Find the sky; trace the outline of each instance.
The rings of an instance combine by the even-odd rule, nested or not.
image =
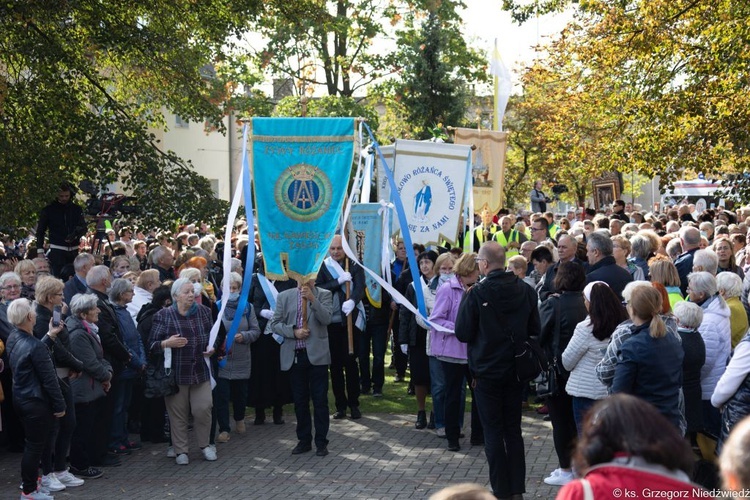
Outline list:
[[[510,14],[501,9],[502,0],[464,0],[467,7],[463,15],[465,19],[464,33],[471,46],[485,53],[490,61],[495,38],[497,40],[500,53],[505,65],[510,71],[514,87],[512,93],[520,93],[521,89],[518,85],[524,64],[530,63],[535,57],[535,45],[548,43],[550,37],[561,32],[567,22],[573,18],[570,11],[560,14],[550,14],[531,19],[520,26],[512,22]],[[244,43],[258,50],[264,44],[258,34],[249,34],[244,37]],[[377,40],[379,51],[395,50],[395,43],[391,40]],[[273,91],[273,86],[269,80],[261,89],[271,95]],[[325,95],[324,85],[315,90],[315,95]],[[491,94],[491,86],[488,86],[486,92]],[[362,93],[367,91],[362,88]]]
[[[501,0],[465,0],[467,8],[464,14],[466,21],[465,33],[471,33],[474,38],[469,38],[473,46],[483,51],[491,58],[494,42],[496,38],[501,56],[506,67],[510,70],[515,93],[521,91],[517,86],[523,66],[534,60],[536,44],[547,44],[552,36],[557,35],[572,18],[572,13],[550,14],[529,20],[520,26],[514,23],[509,13],[501,9]]]

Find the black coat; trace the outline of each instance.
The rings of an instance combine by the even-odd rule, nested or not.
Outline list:
[[[75,357],[71,352],[69,334],[65,323],[61,323],[62,329],[57,335],[55,340],[51,346],[50,351],[55,367],[62,368],[68,368],[77,372],[82,372],[84,368],[82,362]],[[49,329],[49,324],[52,317],[52,311],[41,305],[37,304],[36,309],[37,319],[33,329],[34,336],[41,340],[47,333]]]
[[[576,325],[585,319],[588,314],[585,306],[582,292],[570,292],[566,291],[558,295],[554,295],[540,305],[539,310],[541,321],[540,345],[545,351],[549,361],[556,357],[560,371],[564,372],[561,360],[561,356],[573,335]],[[555,332],[558,324],[557,317],[559,317],[559,342],[557,348],[553,350]],[[559,316],[555,312],[559,308]]]
[[[486,378],[499,381],[515,380],[515,352],[511,334],[517,343],[531,336],[538,336],[540,332],[540,321],[535,290],[511,273],[495,269],[465,294],[460,305],[455,326],[456,338],[468,344],[468,362],[470,368],[477,378]]]
[[[602,281],[608,284],[611,289],[622,299],[622,292],[627,284],[634,280],[628,270],[619,266],[615,261],[614,257],[610,256],[606,256],[597,263],[589,266],[585,282],[590,283],[596,281]]]
[[[338,296],[338,304],[340,308],[346,300],[346,286],[339,283],[337,279],[332,276],[324,262],[320,269],[315,283],[316,286],[330,291],[334,297]],[[349,271],[352,277],[350,289],[350,300],[354,301],[355,305],[365,298],[365,283],[364,270],[360,266],[351,261]],[[356,324],[359,312],[356,306],[351,313],[352,323]],[[347,323],[347,316],[341,312],[341,322],[344,327]]]
[[[697,330],[678,328],[678,332],[682,340],[682,345],[684,353],[683,366],[683,391],[685,406],[685,415],[688,432],[699,432],[703,427],[702,395],[700,381],[701,369],[705,362],[706,353],[703,338]]]
[[[128,349],[124,344],[115,313],[106,295],[90,288],[88,292],[97,295],[97,306],[100,310],[99,317],[96,324],[99,329],[98,332],[105,357],[110,363],[116,375],[122,371],[130,359],[130,353]]]
[[[21,330],[14,329],[8,338],[7,350],[9,354],[10,366],[13,376],[13,398],[14,404],[22,406],[29,403],[42,402],[50,406],[50,413],[58,413],[66,411],[66,406],[48,348],[48,344]],[[45,340],[50,341],[49,337],[45,335]]]

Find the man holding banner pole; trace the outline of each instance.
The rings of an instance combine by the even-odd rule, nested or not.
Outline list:
[[[324,456],[328,454],[327,443],[327,435],[329,428],[327,368],[331,360],[328,344],[324,337],[326,327],[331,321],[332,300],[330,292],[316,287],[313,280],[303,283],[299,283],[297,288],[287,290],[278,294],[275,311],[270,323],[270,327],[274,333],[287,339],[280,348],[280,360],[281,370],[289,372],[296,417],[298,442],[291,454],[299,454],[311,451],[313,438],[312,431],[314,419],[316,456]],[[313,419],[310,413],[310,399],[313,404]]]
[[[360,337],[365,325],[365,314],[361,302],[365,295],[365,281],[364,270],[354,262],[349,262],[347,271],[347,258],[343,249],[340,235],[335,235],[329,247],[329,257],[324,260],[317,277],[316,286],[330,291],[333,296],[332,320],[328,327],[328,337],[331,355],[331,379],[336,408],[333,419],[342,419],[346,417],[347,406],[351,409],[351,419],[361,418],[359,407],[360,386],[358,360]],[[351,316],[353,346],[349,349],[347,324]],[[347,284],[349,284],[349,294],[347,294]]]

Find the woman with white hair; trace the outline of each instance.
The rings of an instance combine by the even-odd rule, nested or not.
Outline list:
[[[682,341],[682,347],[684,352],[682,386],[684,402],[684,414],[687,426],[686,435],[692,443],[696,444],[696,434],[703,428],[703,416],[701,390],[701,370],[706,360],[706,348],[698,329],[703,320],[703,311],[699,305],[685,301],[680,301],[674,305],[673,311],[678,323],[678,333]]]
[[[112,283],[108,296],[115,314],[121,338],[131,355],[123,370],[115,376],[118,383],[113,386],[114,411],[110,433],[109,450],[115,454],[127,454],[132,450],[142,448],[140,443],[129,440],[128,425],[128,412],[132,399],[133,388],[137,380],[145,370],[146,360],[144,349],[140,335],[130,313],[127,309],[127,305],[132,301],[134,295],[132,283],[125,278],[117,278]]]
[[[21,298],[13,301],[7,308],[8,319],[14,328],[8,340],[7,347],[11,369],[13,373],[13,405],[24,426],[25,434],[25,444],[23,457],[21,463],[22,487],[21,499],[40,499],[44,500],[54,498],[39,490],[37,482],[40,461],[50,436],[49,429],[54,425],[54,419],[65,417],[66,406],[49,352],[48,347],[62,329],[62,326],[53,327],[51,322],[45,338],[47,345],[33,335],[33,328],[36,322],[36,314],[30,300]]]
[[[749,325],[747,313],[740,299],[742,291],[742,279],[734,272],[725,271],[720,273],[716,276],[718,292],[725,301],[730,311],[731,345],[734,349],[746,333]]]
[[[193,285],[188,279],[179,278],[172,286],[173,305],[159,311],[155,314],[151,333],[149,351],[156,353],[170,349],[169,354],[165,353],[165,357],[171,357],[171,364],[179,390],[176,394],[166,397],[165,401],[171,425],[171,434],[177,465],[185,465],[189,464],[188,449],[188,421],[192,413],[195,436],[204,458],[209,461],[217,460],[215,448],[209,446],[210,431],[212,420],[212,395],[209,369],[203,357],[210,357],[215,350],[208,345],[212,325],[211,312],[207,307],[196,303]]]
[[[708,272],[702,271],[688,274],[688,292],[691,302],[698,304],[703,309],[704,317],[699,329],[706,348],[706,361],[701,371],[702,404],[703,408],[704,426],[702,433],[713,439],[718,439],[720,427],[720,416],[718,410],[712,406],[710,401],[717,383],[725,370],[730,355],[731,345],[730,311],[724,300],[718,293],[716,278]]]
[[[98,298],[95,294],[76,294],[71,301],[71,313],[65,321],[70,337],[71,352],[83,363],[83,372],[71,382],[77,423],[72,438],[70,452],[71,471],[75,476],[93,479],[103,475],[102,470],[90,466],[95,462],[99,462],[106,453],[106,441],[99,438],[99,433],[93,430],[105,419],[107,414],[105,397],[111,386],[113,367],[104,356],[97,325],[99,318]]]

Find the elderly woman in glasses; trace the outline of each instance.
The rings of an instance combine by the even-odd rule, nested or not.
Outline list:
[[[60,316],[67,311],[67,306],[63,302],[63,282],[52,276],[42,276],[36,284],[36,322],[33,328],[34,335],[40,339],[45,337],[51,324],[60,329],[50,349],[60,386],[68,411],[65,416],[56,420],[54,425],[48,429],[49,437],[42,458],[42,486],[52,491],[60,491],[69,486],[80,486],[84,482],[67,472],[66,458],[71,442],[76,423],[74,408],[74,398],[69,381],[83,371],[83,363],[72,354],[68,331]],[[53,323],[54,310],[61,311],[57,317],[58,325]]]
[[[7,308],[12,301],[20,297],[21,289],[21,278],[16,272],[5,272],[0,277],[0,338],[5,344],[14,326],[8,321],[7,314]]]

